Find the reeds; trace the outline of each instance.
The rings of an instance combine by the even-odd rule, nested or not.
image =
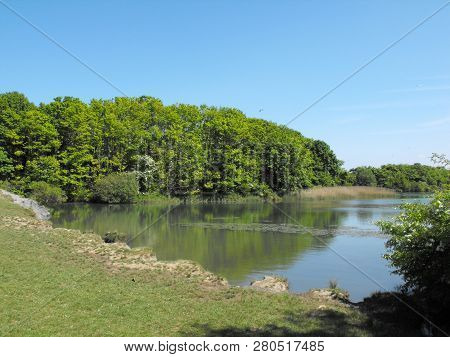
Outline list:
[[[314,199],[336,199],[351,198],[370,197],[368,198],[377,197],[391,197],[397,195],[396,191],[390,189],[378,187],[362,186],[338,186],[334,187],[315,187],[310,189],[302,190],[298,193],[301,198]]]

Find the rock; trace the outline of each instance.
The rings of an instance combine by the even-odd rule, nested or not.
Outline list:
[[[113,231],[115,232],[106,232],[104,236],[103,237],[104,242],[107,243],[125,243],[127,240],[127,236],[124,234],[119,232]]]
[[[265,276],[262,280],[258,280],[251,283],[249,287],[259,290],[261,290],[273,292],[281,292],[288,291],[289,286],[287,280],[283,278],[271,276]]]
[[[342,302],[348,302],[349,300],[349,293],[346,291],[339,289],[316,289],[311,291],[314,296],[324,299],[331,300],[338,300]]]
[[[31,199],[21,197],[17,195],[10,192],[4,190],[0,190],[0,193],[4,195],[5,196],[12,198],[13,202],[14,203],[19,205],[22,207],[30,209],[34,212],[35,215],[38,220],[49,220],[51,216],[50,211],[45,207],[41,205],[40,205],[35,201]]]
[[[319,289],[317,290],[313,290],[312,292],[315,296],[327,299],[331,299],[333,298],[331,290],[323,289]]]

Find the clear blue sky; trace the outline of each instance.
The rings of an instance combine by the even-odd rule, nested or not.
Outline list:
[[[130,96],[150,95],[162,99],[166,105],[177,102],[237,107],[250,116],[260,117],[282,124],[287,122],[325,92],[443,4],[447,0],[407,1],[248,1],[181,0],[175,1],[64,1],[0,0],[6,2]],[[348,167],[389,163],[428,163],[431,152],[450,153],[450,5],[428,22],[300,118],[289,125],[306,136],[326,140]],[[77,96],[88,102],[91,98],[110,98],[120,94],[2,6],[0,6],[0,92],[21,91],[35,103],[46,102],[57,96]]]

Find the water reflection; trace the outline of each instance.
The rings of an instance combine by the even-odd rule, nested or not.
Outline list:
[[[130,246],[151,246],[160,260],[190,259],[198,262],[207,269],[225,277],[233,284],[246,284],[251,280],[265,274],[275,273],[287,277],[293,290],[299,291],[325,286],[330,279],[337,279],[341,286],[349,290],[355,300],[379,288],[372,283],[328,249],[328,244],[356,264],[360,265],[391,289],[401,281],[390,274],[381,256],[384,249],[383,239],[377,236],[373,221],[391,216],[396,212],[394,207],[400,203],[400,199],[383,200],[309,201],[289,200],[277,204],[280,210],[268,203],[210,204],[181,205],[177,206],[136,204],[131,205],[67,204],[57,210],[53,218],[54,225],[104,234],[108,231],[116,231],[126,234],[131,240]],[[327,234],[301,233],[289,228],[294,224],[300,227],[327,230],[334,233]],[[344,233],[351,227],[353,234]],[[281,212],[286,212],[293,220]]]

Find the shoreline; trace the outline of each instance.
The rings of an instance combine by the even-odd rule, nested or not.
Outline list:
[[[5,311],[16,311],[14,315],[0,316],[0,335],[17,336],[51,335],[66,336],[118,335],[209,336],[409,336],[420,335],[420,327],[401,324],[402,318],[392,322],[392,314],[398,310],[387,292],[357,303],[350,302],[340,289],[312,289],[304,294],[287,291],[287,282],[282,278],[272,276],[253,282],[253,287],[230,286],[226,280],[206,270],[197,263],[190,261],[158,261],[152,250],[139,248],[131,249],[123,243],[105,243],[100,235],[72,229],[53,228],[51,223],[30,216],[31,210],[23,208],[4,195],[0,195],[0,224],[0,259],[4,259],[5,269],[15,274],[5,276],[3,283],[10,286],[8,294],[0,294],[0,303],[4,305]],[[90,318],[98,318],[101,324],[92,330],[89,324],[84,324],[87,310]],[[45,323],[19,325],[14,321],[35,321],[45,315]],[[58,296],[58,304],[45,305],[54,295]],[[36,302],[41,300],[45,309],[32,309]],[[61,325],[61,316],[70,319],[70,324]],[[31,291],[33,297],[32,306],[27,298]],[[187,307],[194,309],[188,315],[184,312]],[[119,321],[116,316],[118,306],[121,310]],[[73,285],[65,295],[59,295]],[[296,316],[294,320],[285,317]],[[165,324],[158,324],[162,318]]]
[[[159,196],[146,198],[145,195],[138,197],[135,202],[125,203],[113,203],[85,201],[68,201],[63,204],[91,204],[112,205],[131,204],[129,205],[140,204],[153,204],[157,205],[164,204],[224,204],[247,203],[281,202],[284,200],[301,199],[310,200],[326,200],[366,198],[376,198],[395,197],[404,194],[428,194],[432,192],[403,192],[381,187],[359,186],[316,186],[311,188],[294,191],[285,194],[281,196],[275,193],[267,197],[252,195],[242,196],[234,195],[212,198],[206,198],[206,196],[196,195],[183,198],[179,197]]]
[[[39,204],[33,200],[24,198],[4,190],[0,190],[0,194],[11,199],[14,204],[32,211],[38,221],[42,221],[43,225],[38,225],[38,227],[45,227],[46,230],[56,231],[61,230],[81,237],[86,236],[84,240],[79,238],[75,244],[79,251],[91,256],[95,256],[115,270],[119,270],[122,268],[142,270],[157,270],[161,269],[171,271],[186,277],[190,277],[195,276],[201,278],[204,282],[221,287],[231,288],[231,287],[244,289],[253,288],[262,291],[274,293],[279,293],[283,292],[294,295],[302,295],[321,292],[318,296],[334,299],[332,294],[327,294],[326,291],[331,290],[326,288],[317,288],[301,293],[288,290],[288,283],[285,278],[272,275],[265,276],[258,280],[253,281],[247,286],[231,286],[226,279],[206,270],[198,262],[187,260],[163,261],[159,261],[154,253],[148,248],[132,248],[125,242],[118,241],[113,243],[106,243],[103,237],[96,233],[84,233],[79,230],[63,228],[54,228],[50,220],[51,217],[49,209]],[[354,305],[359,304],[347,299],[335,299],[339,302]],[[21,220],[15,220],[22,226],[28,224],[28,222]],[[97,255],[101,251],[100,257]]]

